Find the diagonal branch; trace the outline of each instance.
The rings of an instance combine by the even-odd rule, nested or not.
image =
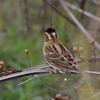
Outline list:
[[[94,42],[94,39],[85,29],[77,19],[69,9],[66,5],[66,2],[64,0],[60,0],[60,2],[62,6],[66,12],[67,13],[68,13],[71,18],[76,24],[81,31],[83,32],[87,39],[88,38],[89,40],[93,40]],[[100,50],[100,46],[98,42],[96,40],[95,42],[95,47]]]
[[[68,7],[77,11],[93,19],[97,21],[98,22],[100,22],[100,18],[88,12],[77,7],[71,4],[66,1],[65,3]]]
[[[47,5],[51,7],[54,11],[65,19],[72,23],[75,27],[76,25],[76,23],[75,23],[69,18],[60,11],[57,9],[57,7],[52,4],[47,1],[49,0],[43,0]]]

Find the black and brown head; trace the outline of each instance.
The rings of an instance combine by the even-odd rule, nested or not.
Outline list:
[[[58,39],[55,28],[51,26],[49,27],[45,30],[45,40],[46,42],[50,40],[57,40]]]

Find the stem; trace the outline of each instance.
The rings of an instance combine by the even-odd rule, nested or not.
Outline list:
[[[28,64],[30,68],[31,66],[30,60],[28,54],[27,53]]]

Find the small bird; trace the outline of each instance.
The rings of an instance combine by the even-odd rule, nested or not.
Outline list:
[[[51,26],[45,30],[44,37],[44,44],[43,49],[44,57],[47,63],[56,68],[58,68],[67,73],[68,72],[70,72],[72,70],[78,71],[78,68],[77,63],[72,55],[65,47],[61,42],[59,39],[59,38],[56,33],[56,31],[54,27]]]

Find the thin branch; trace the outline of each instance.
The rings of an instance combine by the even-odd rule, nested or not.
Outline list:
[[[97,93],[87,99],[84,100],[91,100],[96,97],[98,97],[96,96],[100,97],[100,92],[97,92]]]
[[[100,75],[100,72],[94,71],[92,71],[84,70],[85,73],[93,75]]]
[[[48,6],[49,6],[57,13],[64,18],[70,22],[75,26],[77,25],[69,18],[60,11],[56,8],[58,7],[56,7],[50,3],[49,4],[48,0],[43,0],[44,2],[48,4]]]
[[[45,76],[50,75],[52,73],[48,73],[44,74],[40,75],[42,74],[39,75],[35,75],[32,77],[18,84],[17,86],[20,86],[25,83],[32,80],[33,79]]]
[[[22,72],[14,73],[9,75],[3,76],[0,77],[0,81],[3,81],[12,79],[16,78],[21,77],[32,75],[36,75],[48,73],[47,69],[43,69],[47,66],[45,65],[41,65],[36,68],[33,68],[35,67],[28,69],[30,68],[20,71]]]
[[[96,4],[96,5],[100,5],[100,0],[92,0],[92,2]]]
[[[96,62],[100,62],[100,55],[96,55],[96,56],[87,57],[87,61],[91,62],[95,61]]]
[[[73,9],[89,17],[97,21],[98,22],[100,22],[100,18],[88,12],[77,7],[67,2],[64,3],[68,6],[68,7]]]
[[[100,50],[100,46],[98,42],[95,40],[93,38],[85,29],[82,25],[73,14],[66,5],[66,2],[64,0],[60,0],[60,2],[62,6],[66,12],[67,13],[68,13],[72,20],[75,22],[79,29],[83,32],[87,39],[88,38],[90,40],[96,41],[95,42],[95,44],[96,48]]]
[[[31,32],[31,26],[30,13],[30,9],[29,0],[23,0],[24,7],[23,12],[24,10],[24,23],[26,27],[27,31],[27,32]]]

